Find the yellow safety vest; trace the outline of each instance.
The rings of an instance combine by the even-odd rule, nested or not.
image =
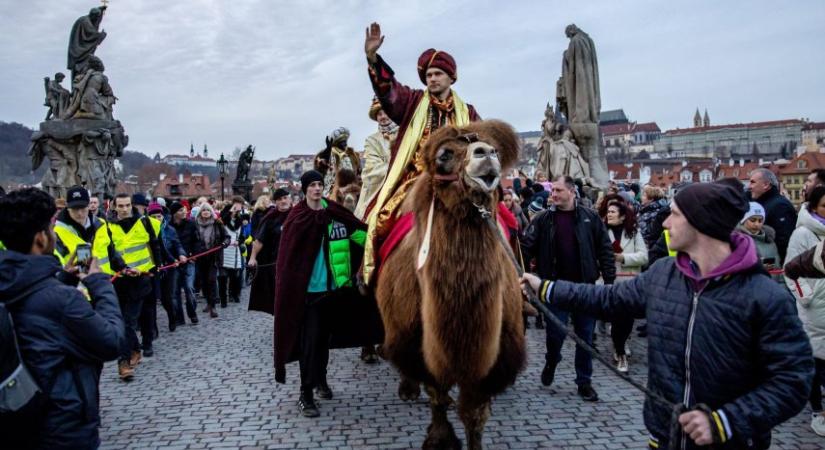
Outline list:
[[[140,217],[127,234],[120,225],[106,223],[96,231],[92,253],[94,257],[98,260],[101,270],[105,273],[113,275],[115,272],[111,267],[109,259],[108,248],[110,241],[109,232],[114,243],[115,251],[120,255],[127,266],[141,272],[147,272],[155,267],[150,246],[150,236],[144,225],[144,219]],[[155,236],[159,241],[161,222],[153,218],[147,217],[154,231]]]
[[[55,254],[63,265],[65,266],[71,254],[74,253],[78,245],[84,244],[88,243],[82,239],[74,228],[70,225],[60,221],[55,221],[54,230],[59,243],[55,247]]]
[[[669,230],[665,229],[664,231],[664,235],[667,248],[669,256],[673,257],[677,256],[677,252],[673,250],[671,250],[670,245],[670,239]]]

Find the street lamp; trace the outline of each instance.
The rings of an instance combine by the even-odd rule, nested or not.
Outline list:
[[[224,180],[227,173],[228,162],[225,158],[223,153],[221,153],[220,157],[217,162],[217,167],[219,171],[219,174],[221,182],[221,201],[224,201]]]

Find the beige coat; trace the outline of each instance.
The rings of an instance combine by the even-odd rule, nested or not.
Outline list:
[[[621,244],[623,251],[624,263],[620,263],[616,260],[616,268],[617,274],[622,273],[629,273],[638,274],[648,261],[648,251],[641,233],[637,230],[632,237],[628,237],[624,232],[622,233]],[[612,243],[615,239],[612,230],[608,229],[609,238]],[[623,277],[617,276],[617,281],[624,279],[629,279],[629,277]]]
[[[364,150],[364,160],[363,169],[361,173],[362,186],[358,202],[354,212],[355,216],[364,221],[367,219],[363,216],[367,207],[379,190],[384,181],[388,170],[390,158],[390,148],[393,141],[384,138],[381,132],[376,132],[366,139]]]

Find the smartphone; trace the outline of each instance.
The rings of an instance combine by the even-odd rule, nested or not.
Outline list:
[[[81,268],[81,271],[85,273],[87,271],[91,257],[91,246],[88,244],[79,244],[76,249],[75,264]]]

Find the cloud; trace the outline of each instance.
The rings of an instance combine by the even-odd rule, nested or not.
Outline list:
[[[191,140],[199,149],[206,142],[214,155],[252,142],[265,159],[319,150],[328,131],[342,125],[352,129],[351,143],[357,148],[376,127],[366,116],[372,94],[363,53],[364,27],[379,20],[387,37],[381,52],[403,83],[419,86],[414,64],[421,51],[431,46],[451,52],[457,59],[460,77],[455,89],[484,116],[505,119],[521,130],[538,130],[546,103],[552,99],[566,41],[563,27],[573,21],[594,38],[599,58],[603,108],[624,108],[632,120],[657,121],[663,129],[689,125],[695,107],[707,108],[714,123],[737,122],[802,117],[825,121],[825,100],[821,24],[825,22],[825,4],[815,1],[780,3],[761,0],[740,4],[699,0],[691,2],[514,2],[472,1],[434,2],[346,1],[182,0],[174,2],[112,0],[102,25],[109,35],[98,51],[119,101],[114,112],[130,134],[130,147],[153,155],[187,151]],[[64,69],[69,31],[73,22],[97,3],[77,0],[26,2],[0,0],[0,26],[6,37],[0,56],[5,69],[0,73],[0,119],[35,126],[44,117],[42,78]]]

